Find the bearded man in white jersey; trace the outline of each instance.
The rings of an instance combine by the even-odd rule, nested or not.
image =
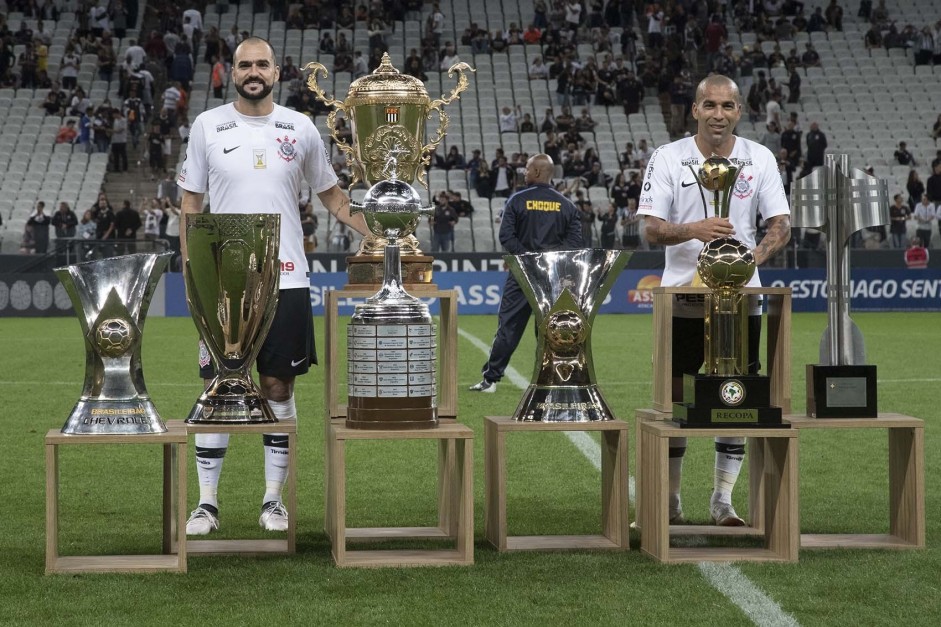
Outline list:
[[[281,269],[279,303],[271,328],[257,360],[261,391],[279,420],[296,418],[294,378],[305,373],[316,360],[309,295],[309,267],[304,251],[298,202],[301,192],[309,186],[329,211],[342,222],[365,234],[367,230],[361,216],[350,218],[348,196],[339,188],[320,134],[307,116],[274,103],[271,91],[281,75],[272,46],[262,38],[250,37],[241,42],[235,52],[230,76],[238,94],[236,100],[200,114],[193,122],[185,160],[177,181],[183,192],[181,208],[184,213],[200,213],[208,191],[211,213],[278,213],[281,217],[279,258]],[[187,521],[187,535],[205,535],[219,528],[218,483],[229,434],[200,434],[196,436],[196,457],[200,488],[200,502]],[[264,438],[265,456],[265,491],[259,524],[268,531],[285,531],[288,526],[288,514],[282,503],[282,490],[288,474],[287,434],[265,434]],[[207,349],[200,345],[200,374],[206,380],[214,376]],[[185,229],[181,229],[181,245],[184,264],[188,258]]]
[[[784,247],[790,238],[790,213],[775,157],[764,146],[732,134],[741,116],[741,96],[735,82],[725,76],[713,75],[703,80],[697,88],[692,113],[698,124],[697,134],[659,147],[649,161],[637,212],[646,216],[645,236],[649,242],[666,246],[666,262],[661,284],[665,286],[692,285],[696,274],[696,261],[703,244],[715,239],[733,236],[754,251],[756,265],[761,265]],[[697,373],[704,361],[703,297],[699,295],[676,295],[674,306],[672,354],[673,399],[682,400],[682,375]],[[744,456],[744,438],[717,437],[714,488],[709,511],[716,525],[741,526],[745,524],[732,507],[731,496]],[[729,218],[718,218],[697,183],[698,168],[711,156],[726,157],[741,168],[731,195]],[[680,482],[686,438],[670,438],[670,489],[669,512],[671,523],[683,521]],[[749,372],[758,372],[758,351],[761,325],[760,302],[756,298],[749,317]],[[755,240],[758,214],[766,221],[767,233],[759,244]],[[760,286],[758,271],[747,286]]]

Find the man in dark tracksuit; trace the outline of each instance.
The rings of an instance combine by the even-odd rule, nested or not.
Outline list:
[[[544,154],[536,154],[526,164],[525,177],[526,187],[510,197],[505,205],[500,230],[500,241],[509,254],[518,254],[556,250],[576,249],[584,247],[578,210],[573,203],[550,185],[554,165],[550,157]],[[509,274],[505,284],[498,316],[498,327],[488,360],[483,369],[483,379],[469,389],[473,391],[494,392],[527,326],[531,312],[529,303],[513,276]]]

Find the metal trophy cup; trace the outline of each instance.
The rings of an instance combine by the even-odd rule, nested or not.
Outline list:
[[[536,318],[537,341],[536,360],[532,379],[513,416],[516,421],[537,422],[585,422],[613,420],[614,416],[596,383],[591,347],[591,329],[597,311],[621,271],[629,260],[631,253],[617,250],[583,249],[504,256],[510,271],[526,296]]]
[[[770,405],[770,377],[748,373],[748,321],[749,299],[740,292],[754,274],[756,266],[753,252],[739,240],[730,237],[717,239],[705,244],[698,257],[697,272],[703,283],[712,290],[705,302],[705,374],[684,375],[683,401],[673,404],[673,419],[683,427],[781,426],[782,409]],[[703,163],[697,178],[699,185],[712,193],[716,216],[728,218],[732,191],[741,169],[723,157],[711,157]]]
[[[427,305],[407,293],[403,288],[399,241],[401,237],[413,233],[422,215],[433,215],[433,207],[422,207],[418,194],[410,185],[395,178],[393,168],[393,179],[378,182],[369,189],[362,203],[351,205],[351,213],[362,212],[372,233],[386,238],[383,279],[381,289],[362,304],[357,305],[347,330],[348,346],[348,405],[346,426],[359,429],[419,429],[437,427],[436,382],[436,329]]]
[[[449,118],[442,108],[458,98],[468,85],[466,73],[475,71],[465,62],[456,63],[448,71],[449,78],[458,73],[458,82],[449,95],[432,101],[423,83],[418,78],[398,73],[386,52],[375,72],[352,81],[346,100],[342,102],[326,94],[318,83],[318,74],[327,77],[327,69],[319,63],[309,62],[304,69],[312,71],[307,80],[308,87],[327,106],[332,108],[326,120],[332,137],[347,159],[352,173],[351,188],[360,180],[371,186],[380,181],[395,178],[410,185],[417,181],[426,188],[425,169],[430,163],[430,156],[444,137],[449,124]],[[382,283],[384,263],[383,258],[387,235],[375,232],[363,240],[359,252],[347,259],[349,283],[375,285]],[[410,232],[398,236],[405,284],[430,283],[432,275],[432,257],[423,254],[414,235]],[[352,145],[345,142],[336,129],[336,116],[338,111],[343,113],[349,122],[352,135]],[[439,125],[432,139],[425,144],[425,123],[435,112],[438,116]]]
[[[141,360],[141,343],[143,327],[152,296],[173,253],[138,254],[109,258],[56,268],[55,272],[70,298],[80,322],[85,342],[86,368],[82,394],[62,429],[64,434],[146,434],[166,432],[166,427],[156,410],[144,384]]]
[[[807,415],[818,418],[877,417],[876,365],[865,365],[865,345],[861,332],[849,316],[850,295],[849,248],[851,235],[866,228],[890,223],[888,182],[850,168],[848,156],[827,154],[825,166],[816,168],[808,175],[792,184],[792,223],[794,227],[822,229],[827,235],[827,297],[828,325],[822,336],[820,346],[820,365],[807,364]]]
[[[201,339],[207,348],[216,370],[216,376],[196,402],[187,419],[186,423],[272,423],[277,421],[267,402],[261,395],[251,376],[251,367],[261,348],[277,308],[280,271],[278,256],[280,233],[280,214],[185,214],[185,223],[188,258],[184,268],[187,302]]]

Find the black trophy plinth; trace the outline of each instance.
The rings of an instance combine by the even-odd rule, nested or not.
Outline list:
[[[789,428],[788,424],[782,422],[782,411],[780,407],[772,406],[770,400],[770,378],[763,375],[688,375],[684,376],[683,402],[673,403],[673,420],[683,428]]]
[[[877,405],[876,365],[819,365],[807,364],[806,369],[807,415],[817,418],[877,418]]]

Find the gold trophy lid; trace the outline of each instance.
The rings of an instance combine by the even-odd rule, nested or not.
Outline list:
[[[422,81],[412,76],[400,73],[392,64],[388,53],[384,53],[380,64],[373,73],[361,77],[355,80],[350,84],[347,101],[348,106],[364,102],[375,104],[376,99],[380,98],[384,101],[388,101],[390,96],[399,101],[414,98],[416,102],[429,102],[428,93]]]

